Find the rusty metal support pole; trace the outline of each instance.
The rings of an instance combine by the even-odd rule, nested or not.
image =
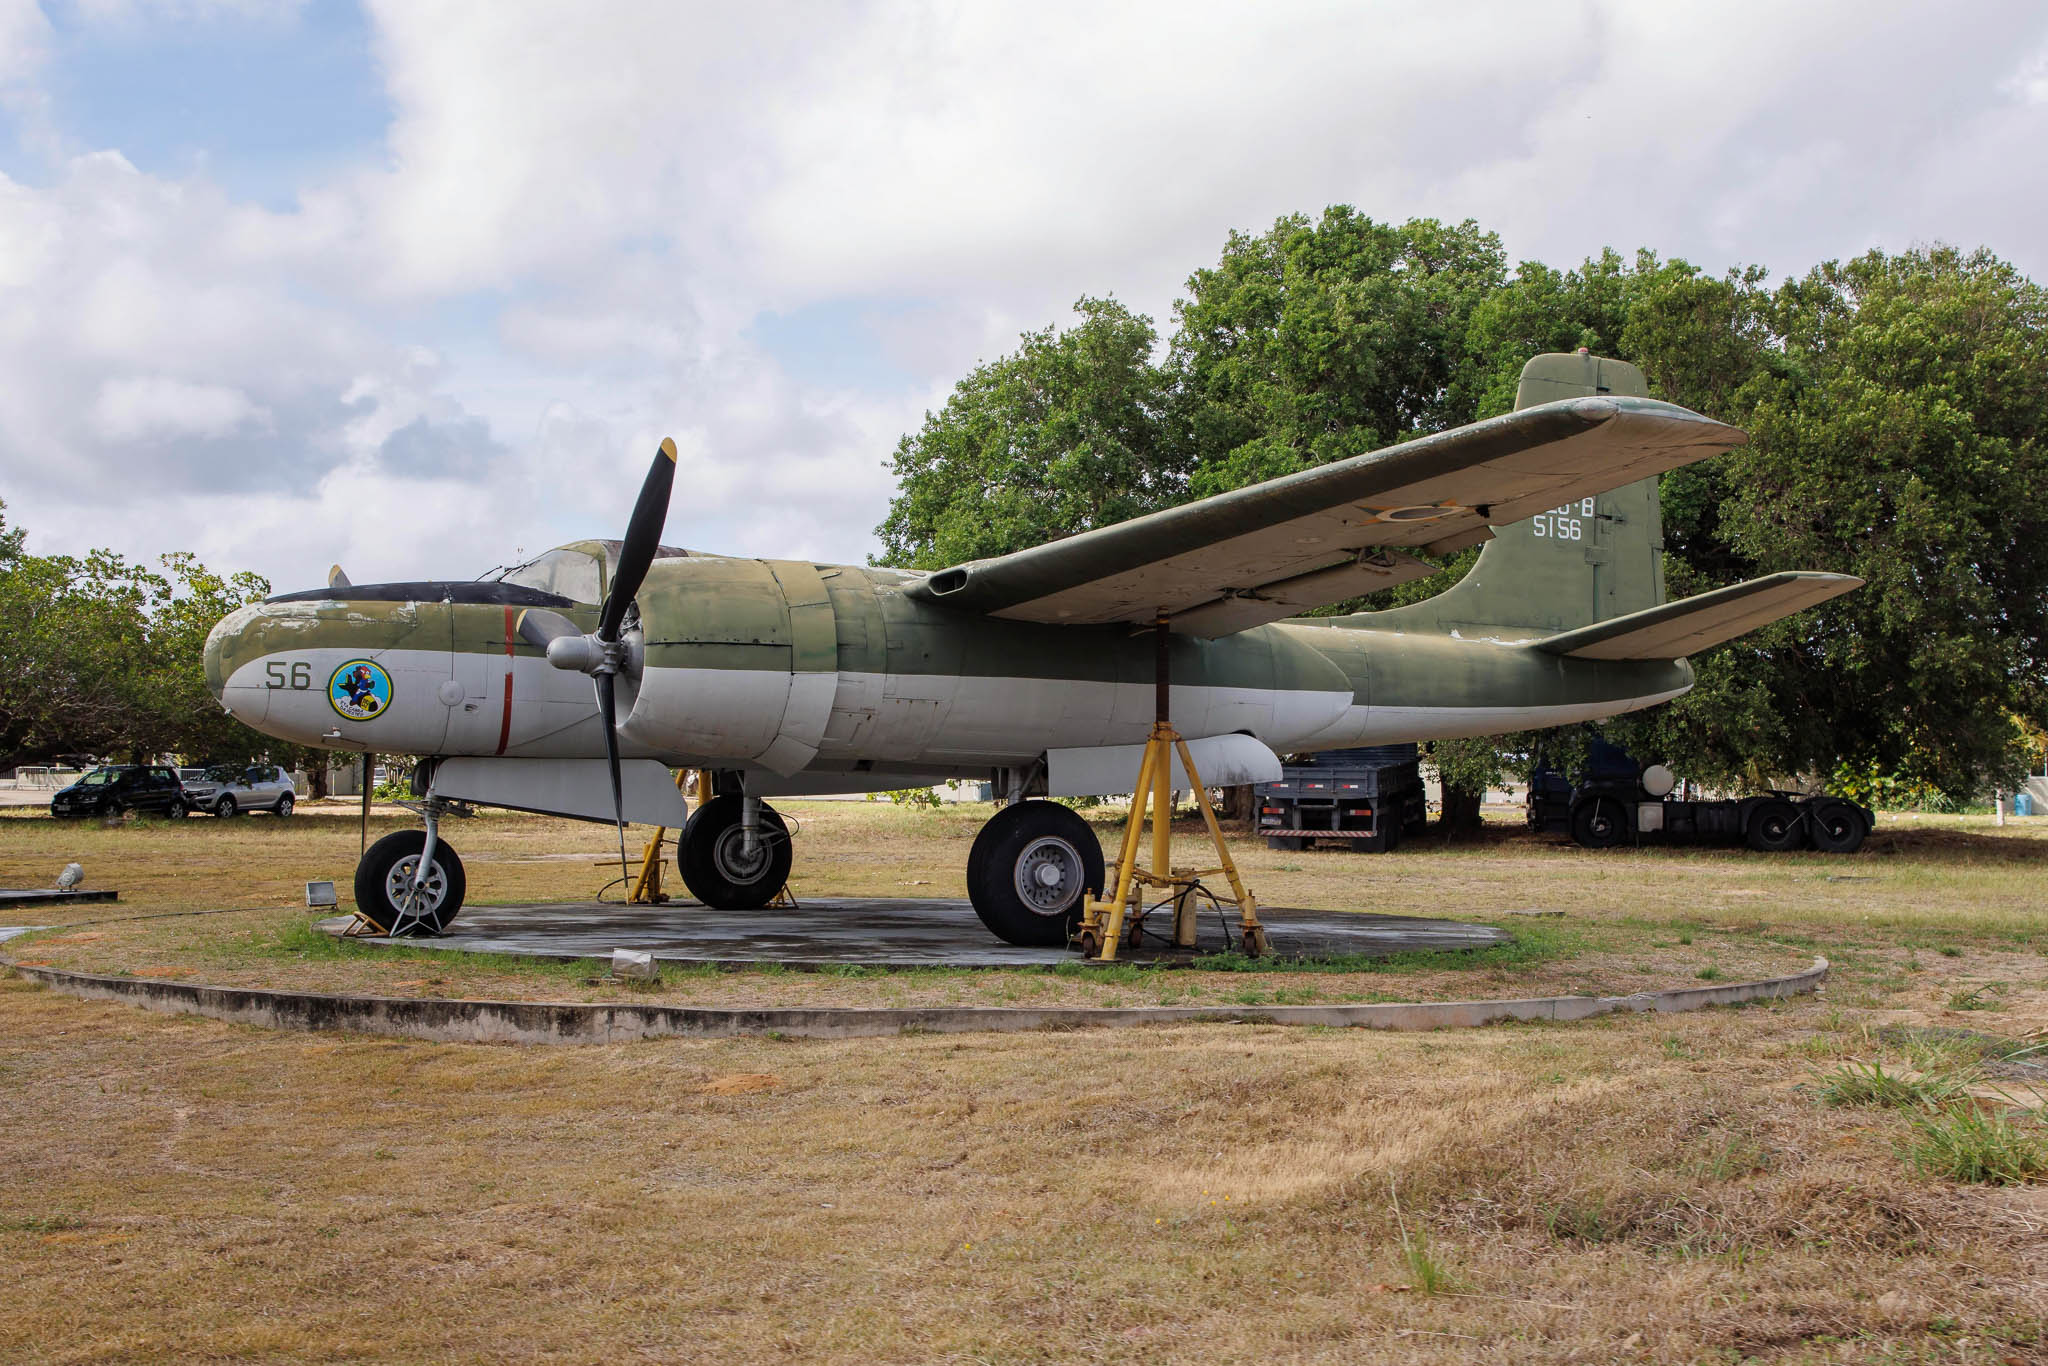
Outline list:
[[[1155,726],[1170,725],[1170,643],[1169,620],[1163,612],[1155,619]]]

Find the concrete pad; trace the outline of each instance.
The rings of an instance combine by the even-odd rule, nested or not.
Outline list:
[[[50,888],[46,889],[0,889],[0,911],[10,906],[110,902],[118,900],[118,891],[81,889],[65,890]]]
[[[801,967],[854,964],[894,967],[1019,968],[1081,961],[1066,948],[1026,948],[1004,944],[986,929],[965,900],[815,898],[797,907],[722,913],[689,901],[640,907],[607,902],[466,906],[447,935],[431,940],[366,938],[362,942],[566,958],[609,957],[616,948],[650,952],[667,963],[778,964]],[[1276,956],[1296,959],[1476,948],[1509,941],[1510,935],[1491,927],[1433,918],[1262,908],[1261,918]],[[1171,929],[1164,912],[1156,912],[1147,923],[1156,929],[1139,952],[1120,955],[1127,962],[1175,962],[1162,937]],[[1212,953],[1225,949],[1224,925],[1212,911],[1201,918],[1198,951]],[[321,927],[338,934],[350,918],[323,921]]]

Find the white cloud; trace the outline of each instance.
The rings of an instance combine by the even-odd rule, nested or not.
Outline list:
[[[684,452],[668,540],[708,549],[858,559],[886,508],[888,452],[963,372],[1089,293],[1116,293],[1161,322],[1188,272],[1214,260],[1227,233],[1342,200],[1380,218],[1477,216],[1519,254],[1566,265],[1606,244],[1791,270],[1873,245],[1983,241],[2041,274],[2048,14],[2016,0],[1990,0],[1948,25],[1905,3],[1646,5],[1580,0],[1532,16],[1524,4],[1015,5],[735,6],[646,0],[579,8],[495,0],[371,0],[375,53],[394,117],[377,161],[314,179],[286,212],[234,201],[200,171],[180,180],[141,172],[114,147],[48,160],[49,175],[0,185],[0,485],[14,521],[65,547],[194,548],[211,562],[306,585],[338,558],[357,580],[463,574],[572,535],[617,534],[658,437],[674,433]],[[50,28],[34,4],[0,0],[0,99],[25,147],[75,146],[49,127]],[[221,0],[86,0],[89,22],[286,23],[294,10]],[[885,364],[805,371],[762,341],[764,312],[821,328],[819,346],[870,347]]]
[[[248,427],[268,427],[270,415],[237,389],[222,385],[195,384],[161,377],[142,377],[107,381],[100,388],[91,412],[91,429],[108,442],[134,442],[171,437],[219,438]]]

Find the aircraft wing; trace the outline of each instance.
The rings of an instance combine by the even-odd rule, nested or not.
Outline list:
[[[1549,509],[1712,456],[1748,440],[1742,431],[1674,405],[1644,398],[1604,396],[1558,400],[1020,551],[944,569],[905,589],[911,596],[1001,618],[1059,624],[1151,623],[1166,611],[1176,632],[1223,636],[1434,572],[1411,551],[1442,555],[1492,538],[1491,525],[1508,525]]]
[[[1595,623],[1534,642],[1534,648],[1547,653],[1604,660],[1670,660],[1701,651],[1861,586],[1865,580],[1852,575],[1807,571],[1778,573]]]

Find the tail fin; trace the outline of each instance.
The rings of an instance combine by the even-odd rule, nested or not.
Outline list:
[[[1659,606],[1664,600],[1661,521],[1655,477],[1563,506],[1516,524],[1497,528],[1467,575],[1445,592],[1425,601],[1370,615],[1373,625],[1495,636],[1508,632],[1517,637],[1568,631]],[[1537,355],[1524,366],[1516,397],[1517,410],[1560,399],[1605,394],[1648,397],[1646,380],[1637,366],[1580,352]]]

